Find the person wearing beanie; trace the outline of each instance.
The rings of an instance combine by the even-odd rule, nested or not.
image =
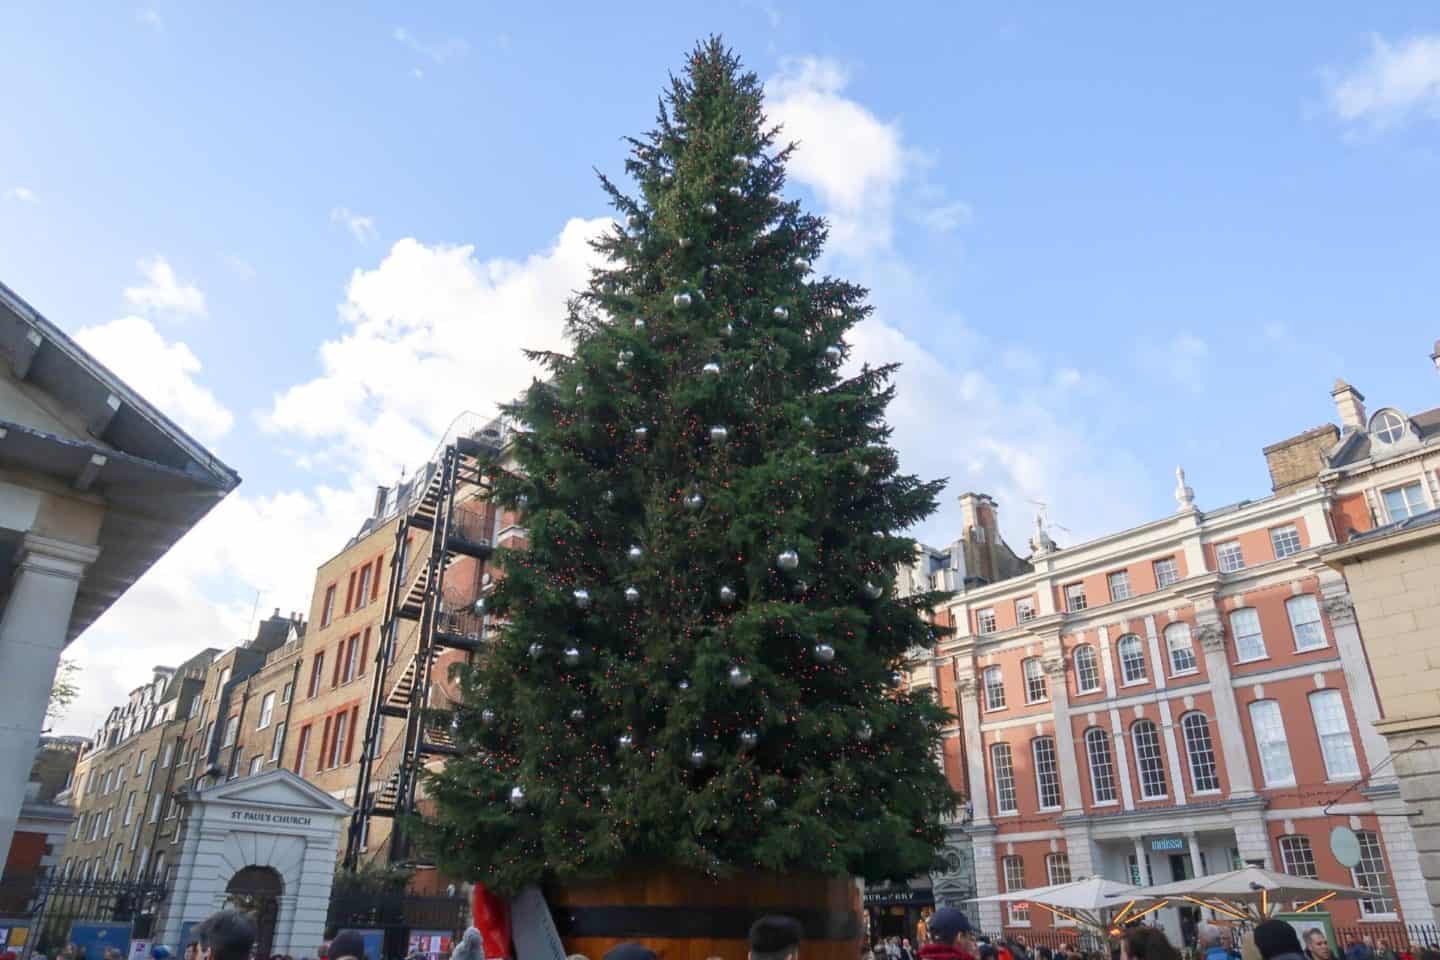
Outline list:
[[[803,931],[799,922],[792,917],[777,915],[767,915],[756,920],[749,930],[749,960],[798,960]]]
[[[1264,960],[1305,960],[1299,937],[1294,928],[1283,920],[1270,919],[1256,926],[1254,933],[1254,939],[1256,946]]]
[[[956,907],[940,907],[930,916],[927,926],[929,941],[919,947],[919,960],[976,960],[974,929],[967,916]]]
[[[604,954],[602,960],[658,960],[657,954],[652,950],[637,942],[632,941],[619,944],[608,951]]]

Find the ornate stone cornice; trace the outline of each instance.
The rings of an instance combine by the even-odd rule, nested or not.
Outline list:
[[[1338,625],[1347,625],[1355,623],[1356,619],[1353,602],[1349,593],[1345,592],[1325,597],[1322,602],[1325,613],[1332,623]]]
[[[1212,622],[1208,623],[1198,624],[1195,634],[1203,650],[1208,653],[1213,652],[1225,652],[1225,636],[1224,631],[1220,624]]]

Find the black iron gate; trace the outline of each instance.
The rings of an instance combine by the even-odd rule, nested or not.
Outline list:
[[[72,924],[78,922],[129,923],[132,938],[149,938],[154,928],[157,910],[168,892],[163,884],[151,881],[91,880],[43,875],[35,880],[31,901],[26,911],[32,919],[28,943],[29,950],[53,956],[66,945]]]

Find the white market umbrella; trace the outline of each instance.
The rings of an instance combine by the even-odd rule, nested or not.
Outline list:
[[[1297,913],[1335,898],[1356,899],[1376,896],[1372,891],[1276,872],[1252,866],[1238,870],[1143,888],[1136,888],[1136,894],[1145,899],[1176,899],[1188,901],[1241,920],[1262,920],[1267,918],[1278,901],[1300,901]]]
[[[1095,876],[1066,883],[1014,891],[973,899],[966,902],[1027,902],[1043,907],[1059,918],[1077,922],[1105,934],[1115,924],[1128,921],[1159,908],[1163,903],[1151,907],[1139,914],[1128,914],[1136,900],[1149,899],[1149,890]],[[1104,913],[1118,909],[1121,914],[1107,923]],[[1129,900],[1122,907],[1121,900]]]

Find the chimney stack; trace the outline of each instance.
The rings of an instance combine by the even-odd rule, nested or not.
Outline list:
[[[1343,433],[1348,433],[1364,430],[1366,422],[1366,415],[1363,394],[1338,377],[1331,394],[1335,401]]]
[[[372,513],[372,517],[380,517],[385,508],[389,492],[389,487],[380,484],[377,488]]]

